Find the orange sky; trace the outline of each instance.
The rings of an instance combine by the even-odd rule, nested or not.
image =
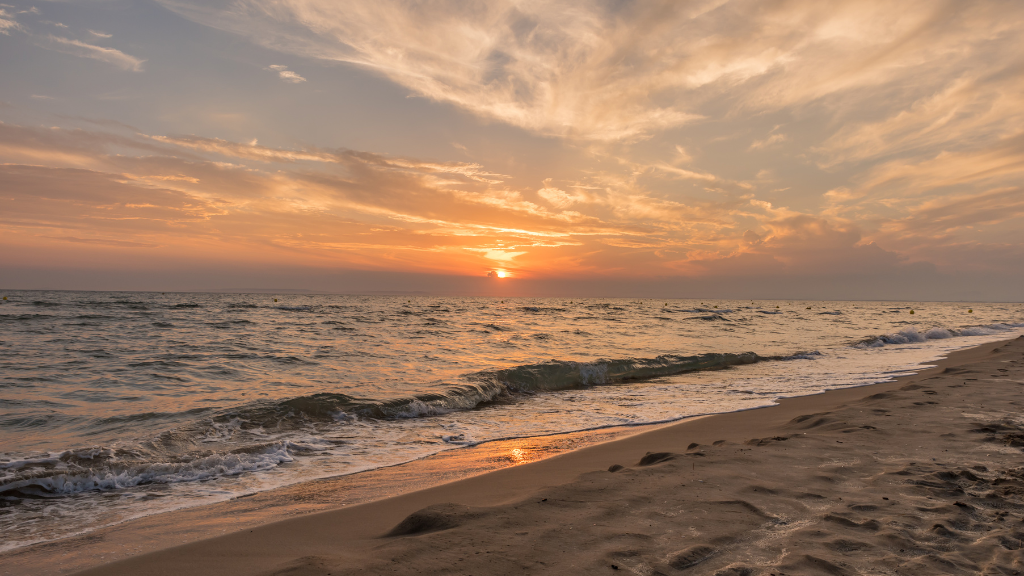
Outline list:
[[[568,293],[704,296],[698,292],[734,291],[736,295],[808,298],[1024,299],[1024,198],[1023,5],[1012,2],[606,2],[431,2],[299,0],[220,2],[165,0],[145,5],[114,0],[106,2],[18,4],[0,6],[0,203],[0,287],[138,289],[307,288],[313,290]]]

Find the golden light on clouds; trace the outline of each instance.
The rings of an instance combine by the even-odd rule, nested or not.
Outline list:
[[[71,82],[45,99],[33,98],[48,69],[40,66],[21,97],[12,81],[0,95],[0,171],[4,180],[1,238],[6,266],[79,262],[89,266],[288,265],[317,270],[398,271],[525,280],[630,278],[639,283],[681,278],[839,277],[852,274],[928,276],[966,272],[1000,274],[1012,263],[1023,269],[1024,87],[1022,77],[1024,6],[995,2],[961,3],[855,1],[766,3],[720,0],[613,5],[600,2],[494,2],[472,9],[459,2],[433,2],[430,9],[399,1],[350,2],[344,8],[324,0],[218,2],[160,1],[182,27],[207,27],[225,38],[245,37],[276,56],[257,61],[250,55],[228,57],[206,76],[174,76],[173,54],[157,58],[144,44],[118,44],[119,31],[62,30],[66,42],[46,41],[36,15],[5,9],[2,42],[26,44],[22,58],[65,58],[69,71],[88,62],[106,73],[103,90],[87,94]],[[387,129],[357,123],[366,114],[390,125]],[[165,80],[183,90],[167,100]],[[221,100],[199,81],[234,96]],[[132,93],[117,107],[99,104]],[[232,123],[201,120],[228,114]]]

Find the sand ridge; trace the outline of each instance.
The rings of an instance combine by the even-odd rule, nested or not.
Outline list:
[[[402,574],[712,574],[716,575],[869,574],[1016,574],[1024,572],[1024,418],[1024,338],[955,354],[937,368],[892,383],[786,400],[776,407],[701,419],[524,466],[345,510],[313,515],[113,563],[85,573],[98,574],[221,573],[295,575]],[[567,482],[551,479],[581,467],[588,471]]]

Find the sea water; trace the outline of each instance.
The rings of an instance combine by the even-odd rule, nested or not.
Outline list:
[[[501,298],[316,295],[10,291],[0,311],[0,551],[81,533],[133,517],[223,500],[302,481],[369,470],[493,440],[654,423],[770,405],[780,398],[884,381],[918,369],[949,351],[1024,334],[1024,304]]]

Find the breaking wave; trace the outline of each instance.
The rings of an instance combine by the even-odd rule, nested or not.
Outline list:
[[[267,470],[294,459],[288,442],[279,442],[267,445],[254,446],[226,453],[209,452],[178,461],[154,461],[140,458],[140,453],[104,448],[93,448],[66,452],[39,458],[0,463],[0,497],[6,500],[24,498],[52,498],[88,492],[108,491],[146,485],[197,481],[226,476],[234,476],[247,472]]]
[[[1013,330],[1024,327],[1024,323],[999,323],[989,325],[954,328],[937,326],[929,328],[922,328],[915,326],[911,326],[894,333],[881,336],[873,336],[858,341],[853,345],[864,348],[879,347],[889,345],[898,345],[924,342],[928,340],[936,340],[968,336],[980,336],[991,335]]]

